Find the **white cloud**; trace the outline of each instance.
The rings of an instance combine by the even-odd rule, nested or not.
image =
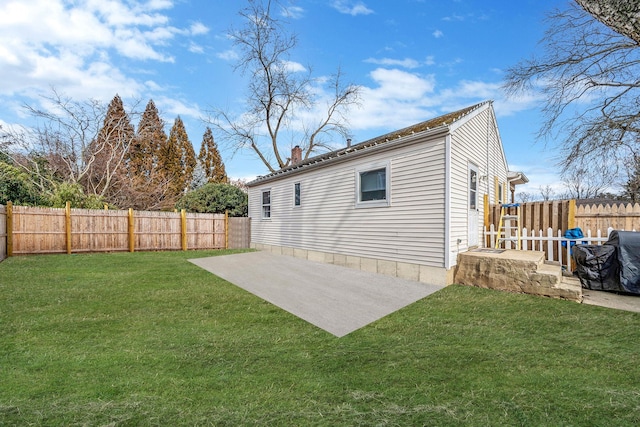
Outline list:
[[[130,69],[137,67],[132,62],[141,61],[173,62],[175,58],[164,51],[176,37],[187,37],[206,33],[209,29],[201,23],[195,22],[188,28],[182,29],[171,26],[166,10],[173,8],[174,1],[164,0],[151,0],[143,2],[131,2],[124,0],[86,0],[82,1],[50,0],[6,0],[0,3],[0,68],[2,75],[0,82],[0,95],[33,98],[43,94],[41,88],[55,87],[59,92],[76,99],[94,98],[109,101],[116,92],[124,96],[139,96],[148,85],[124,73],[125,68]],[[191,41],[190,51],[197,52],[201,49]],[[122,94],[124,88],[131,93]]]
[[[198,120],[203,116],[201,109],[196,105],[188,105],[183,101],[163,96],[155,97],[154,101],[165,117],[169,126],[171,126],[175,117],[180,116],[183,118],[188,117]]]
[[[431,34],[436,38],[440,38],[444,36],[444,33],[440,30],[436,30]]]
[[[286,69],[291,72],[302,72],[306,71],[306,67],[299,63],[294,61],[283,61],[282,64],[285,68]]]
[[[348,14],[353,16],[360,15],[366,15],[374,13],[374,11],[366,6],[363,2],[359,1],[354,2],[350,0],[334,0],[331,6],[341,13]]]
[[[501,83],[490,83],[479,81],[462,80],[453,88],[443,90],[441,93],[445,98],[468,98],[491,99],[495,99],[501,92]]]
[[[385,58],[380,59],[372,58],[367,58],[364,62],[370,63],[378,65],[391,66],[399,66],[405,68],[411,69],[420,67],[421,63],[415,59],[407,58],[401,60],[397,59]]]
[[[418,75],[395,69],[390,69],[378,68],[370,73],[371,78],[378,84],[377,93],[388,99],[409,100],[422,98],[425,94],[433,92],[435,85],[435,77],[431,75],[424,77]]]
[[[305,12],[303,8],[298,6],[290,6],[286,7],[282,7],[281,12],[284,17],[292,19],[299,19],[303,17]]]
[[[204,48],[200,45],[197,44],[192,41],[193,42],[190,42],[188,50],[193,53],[200,54],[204,53]]]
[[[231,49],[230,49],[225,51],[217,53],[216,56],[221,59],[227,61],[232,62],[238,59],[239,55],[235,50]]]
[[[349,114],[349,119],[351,126],[354,130],[363,130],[379,128],[396,129],[424,120],[434,113],[428,110],[434,106],[431,101],[435,87],[435,77],[431,75],[423,76],[396,69],[389,69],[379,68],[371,71],[370,76],[374,83],[373,87],[361,87],[362,104],[360,109],[352,109]]]
[[[389,131],[424,121],[436,116],[460,109],[481,101],[493,100],[497,116],[509,116],[521,111],[525,111],[534,107],[539,100],[539,95],[533,94],[522,95],[517,98],[506,98],[499,82],[493,82],[462,80],[449,87],[438,87],[434,74],[425,75],[398,69],[378,68],[369,73],[374,85],[361,87],[361,109],[353,108],[348,114],[352,130],[365,132],[369,130]]]
[[[447,22],[455,21],[460,22],[465,20],[465,17],[461,15],[453,14],[451,16],[447,16],[442,18],[443,21],[449,21]]]
[[[196,22],[191,25],[190,29],[190,33],[193,35],[199,35],[206,34],[209,32],[209,28],[203,24],[199,22]]]

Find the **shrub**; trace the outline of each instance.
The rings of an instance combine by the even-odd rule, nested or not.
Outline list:
[[[206,213],[223,213],[228,210],[229,216],[239,217],[248,215],[248,198],[247,194],[237,187],[229,184],[215,183],[209,183],[184,195],[176,204],[176,209],[184,209],[191,212]]]
[[[57,186],[53,194],[50,198],[50,203],[52,207],[59,208],[65,208],[66,202],[70,202],[71,208],[102,209],[104,205],[104,201],[102,197],[95,195],[85,195],[80,185],[76,183],[62,183]]]
[[[28,175],[17,168],[5,162],[0,161],[0,204],[5,204],[10,201],[17,205],[37,205],[41,202],[39,193],[29,180]]]

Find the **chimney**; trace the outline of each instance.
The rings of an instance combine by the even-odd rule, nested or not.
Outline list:
[[[291,151],[291,165],[295,165],[301,162],[302,160],[302,150],[297,144]]]
[[[351,145],[352,140],[353,139],[349,138],[346,140],[347,146],[348,149]]]

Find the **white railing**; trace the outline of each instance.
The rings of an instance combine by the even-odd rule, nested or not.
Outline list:
[[[596,236],[592,236],[591,230],[586,230],[586,235],[582,238],[575,239],[565,238],[564,233],[560,230],[554,232],[552,228],[548,228],[546,234],[540,229],[537,234],[535,230],[529,231],[523,227],[521,238],[521,250],[527,250],[542,251],[546,253],[547,260],[559,262],[565,266],[571,265],[571,253],[565,248],[574,244],[600,245],[607,241],[609,235],[614,229],[608,228],[605,236],[603,236],[601,230],[597,230]],[[484,245],[489,240],[489,247],[494,249],[498,233],[492,223],[488,231],[484,226]],[[506,249],[517,249],[515,242],[507,240],[502,242],[499,246]]]

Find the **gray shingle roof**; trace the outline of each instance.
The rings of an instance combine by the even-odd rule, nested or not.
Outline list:
[[[485,101],[457,111],[440,116],[405,128],[382,135],[354,145],[312,157],[297,164],[288,166],[268,175],[260,176],[246,185],[253,186],[287,175],[292,174],[315,165],[343,157],[376,146],[383,144],[422,132],[431,131],[438,128],[445,129],[478,108],[491,101]]]

